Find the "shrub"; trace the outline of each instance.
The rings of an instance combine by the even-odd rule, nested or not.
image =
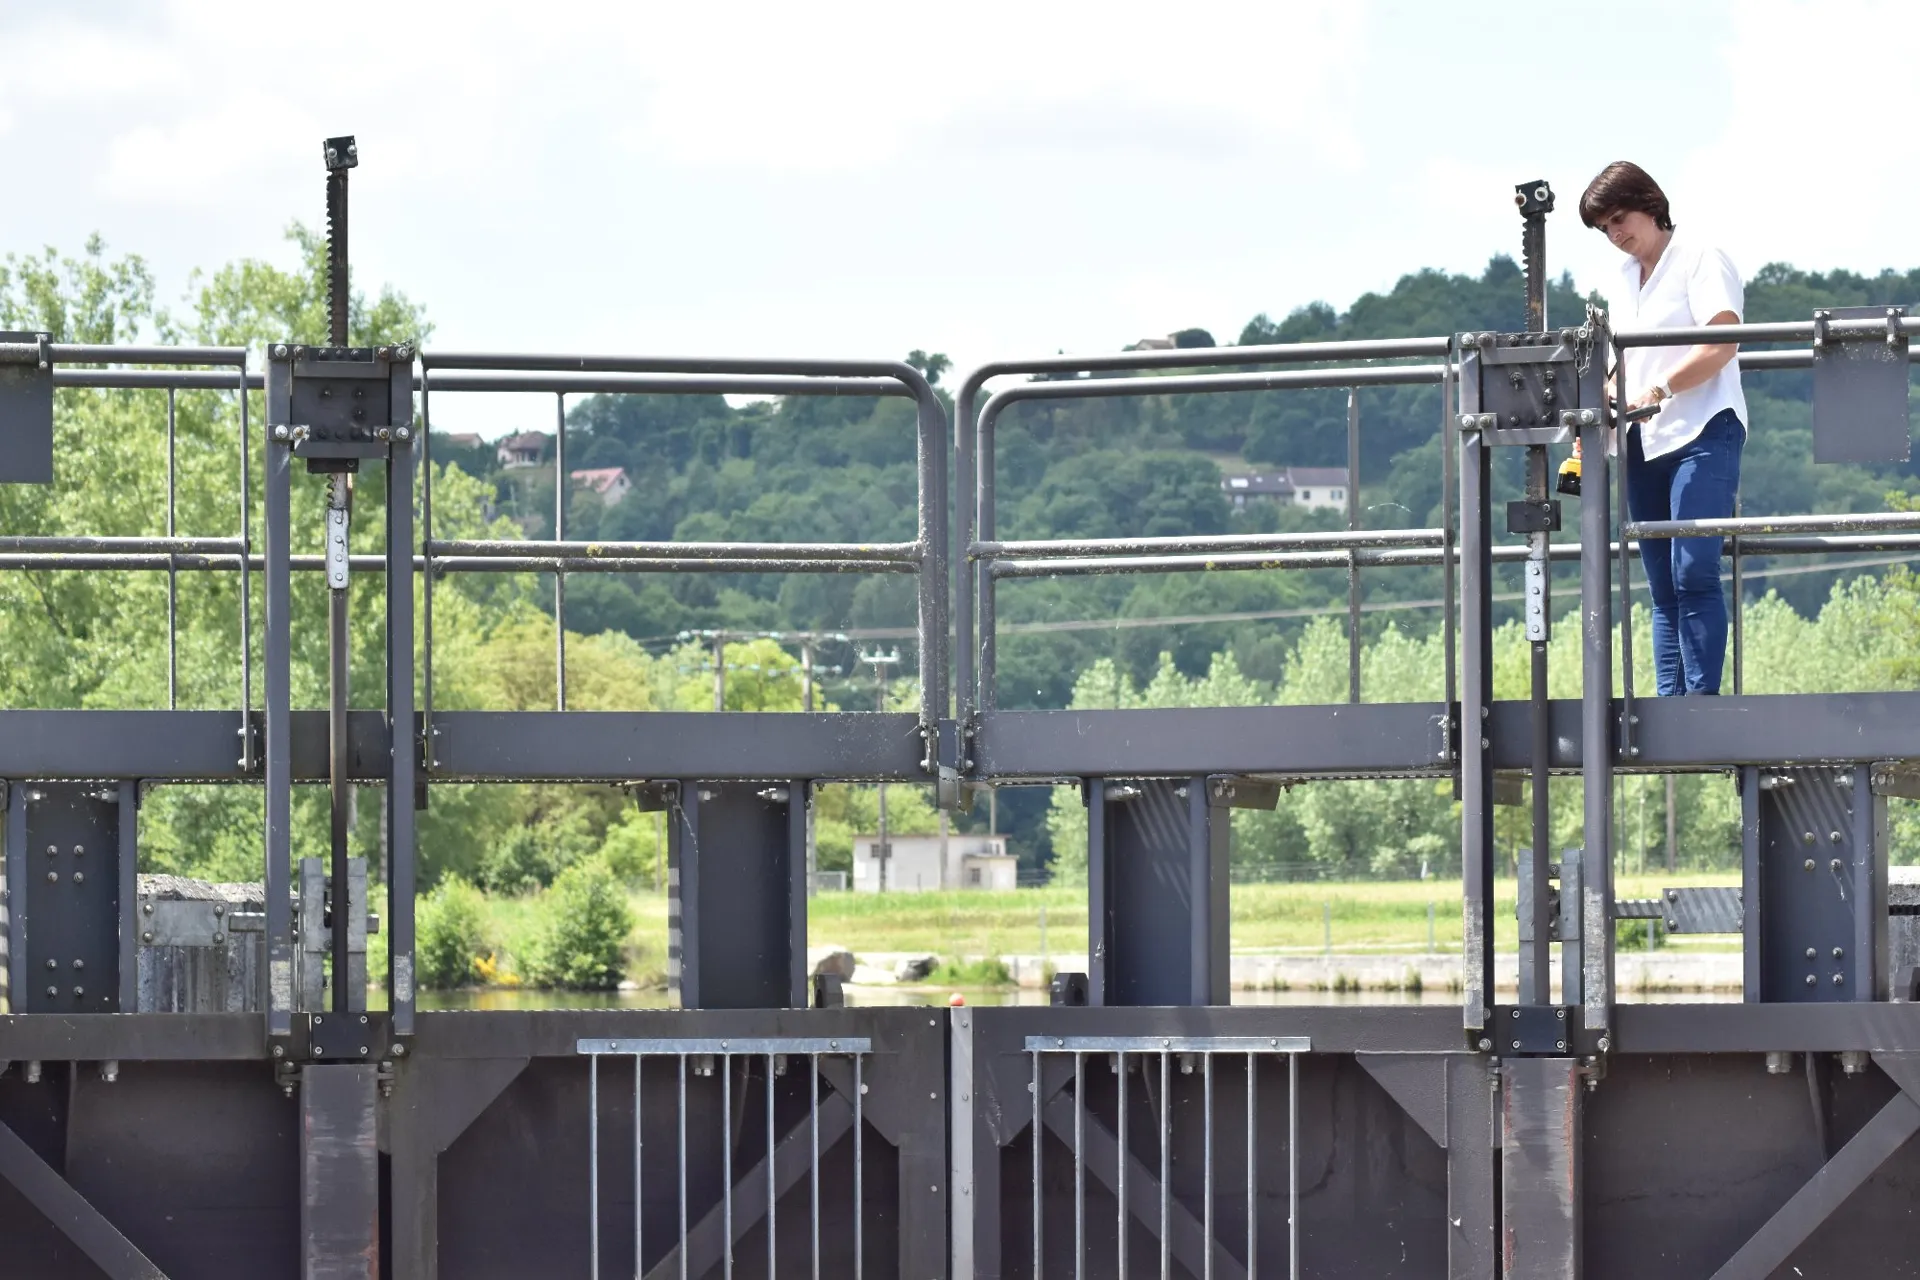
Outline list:
[[[416,919],[416,981],[422,988],[445,988],[469,985],[481,978],[480,963],[491,951],[487,935],[486,902],[480,891],[459,877],[447,877],[433,891],[418,900]]]
[[[608,826],[601,853],[609,868],[617,878],[629,885],[653,882],[657,861],[655,814],[630,811]]]
[[[535,986],[598,991],[615,987],[624,976],[626,940],[635,922],[622,885],[603,860],[596,858],[574,864],[559,875],[541,901],[545,917],[527,957],[527,977]]]

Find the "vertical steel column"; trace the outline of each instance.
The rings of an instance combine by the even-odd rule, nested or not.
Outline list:
[[[1621,655],[1622,694],[1619,731],[1620,755],[1630,761],[1638,756],[1634,695],[1631,550],[1623,531],[1619,542],[1620,651]],[[1624,530],[1629,518],[1628,486],[1630,461],[1627,434],[1631,429],[1616,416],[1618,468],[1614,491],[1617,529]],[[1612,367],[1617,382],[1624,351],[1615,341],[1612,345]]]
[[[15,782],[4,786],[6,815],[4,847],[7,891],[0,903],[7,910],[5,937],[8,949],[8,1010],[12,1015],[24,1012],[28,1009],[27,984],[31,977],[27,959],[30,923],[26,887],[26,816],[28,804],[26,789],[21,783]]]
[[[1583,848],[1577,884],[1563,881],[1562,896],[1576,895],[1579,944],[1580,1000],[1588,1030],[1611,1027],[1614,961],[1612,830],[1613,751],[1612,692],[1612,634],[1608,496],[1609,466],[1606,447],[1607,430],[1603,421],[1581,427],[1584,498],[1580,508],[1581,583]],[[1573,934],[1563,929],[1563,948],[1572,945]],[[1573,992],[1563,990],[1563,1002],[1575,1000]]]
[[[669,970],[684,1009],[773,1009],[806,1007],[805,781],[787,783],[705,781],[685,784],[671,812],[670,859]]]
[[[269,1036],[290,1036],[293,998],[293,950],[290,887],[291,756],[290,727],[290,497],[293,460],[290,423],[291,368],[285,347],[276,347],[266,369],[265,594],[266,598],[265,671],[265,922],[268,965],[265,1006]]]
[[[1463,1017],[1466,1030],[1477,1031],[1486,1028],[1493,998],[1494,930],[1492,916],[1494,858],[1492,772],[1489,714],[1492,697],[1490,447],[1478,431],[1465,431],[1461,439],[1461,634],[1462,638],[1461,761],[1463,912]]]
[[[238,395],[240,428],[239,469],[239,532],[241,547],[239,587],[240,651],[242,691],[240,726],[241,752],[239,761],[242,771],[250,774],[254,767],[254,745],[251,718],[252,684],[251,613],[251,514],[249,396],[247,384],[247,356],[243,353],[240,359]]]
[[[415,1008],[414,971],[416,866],[415,780],[418,761],[414,709],[415,646],[412,556],[414,461],[410,430],[403,426],[396,428],[387,461],[385,572],[387,711],[390,747],[387,775],[388,902],[386,928],[389,951],[389,1004],[396,1036],[412,1034]]]
[[[327,521],[329,573],[328,610],[328,711],[330,842],[331,962],[331,1011],[339,1015],[352,1008],[349,929],[356,907],[351,900],[349,869],[349,824],[352,790],[347,714],[350,697],[349,653],[350,637],[350,574],[347,543],[353,478],[350,472],[331,474]],[[332,568],[336,555],[339,566],[337,586]]]
[[[300,1115],[302,1280],[372,1280],[379,1275],[379,1152],[376,1138],[377,1066],[353,1064],[330,1065],[309,1064],[302,1069]]]
[[[565,392],[556,393],[555,480],[555,539],[563,541],[566,537],[565,505],[569,484],[565,463]],[[554,590],[556,630],[556,706],[558,710],[566,711],[565,632],[565,573],[556,568]]]
[[[1551,848],[1550,775],[1552,736],[1548,695],[1548,651],[1551,622],[1550,534],[1542,531],[1529,533],[1523,610],[1530,653],[1529,698],[1529,769],[1531,812],[1531,845],[1524,853],[1527,865],[1517,906],[1523,922],[1518,959],[1518,997],[1521,1004],[1540,1005],[1551,1002],[1551,936],[1548,885]],[[1533,503],[1549,503],[1548,460],[1545,446],[1528,446],[1525,453],[1527,499]]]
[[[1577,1280],[1582,1274],[1582,1082],[1578,1059],[1515,1057],[1502,1064],[1502,1249],[1506,1280]]]
[[[1456,739],[1465,731],[1459,721],[1459,695],[1457,681],[1456,631],[1457,617],[1454,509],[1458,438],[1454,425],[1456,357],[1449,353],[1441,388],[1440,424],[1442,467],[1441,500],[1441,530],[1444,688],[1443,697],[1455,722],[1444,737],[1446,758],[1451,763],[1457,756]]]
[[[167,390],[165,536],[171,540],[176,535],[176,391],[170,386]],[[167,671],[168,709],[177,709],[177,575],[175,554],[168,552],[167,608]]]
[[[1100,779],[1089,780],[1089,997],[1092,1004],[1110,1006],[1201,1006],[1229,1004],[1229,864],[1230,810],[1203,776],[1184,779],[1150,779],[1124,783]]]
[[[1452,1055],[1445,1058],[1448,1255],[1447,1280],[1491,1280],[1497,1267],[1499,1231],[1495,1153],[1499,1148],[1494,1113],[1496,1084],[1489,1058]]]
[[[118,783],[113,792],[118,809],[115,878],[117,882],[118,947],[117,1012],[130,1013],[139,1010],[138,979],[140,936],[137,876],[139,783],[132,778]]]
[[[1357,703],[1361,700],[1361,596],[1358,559],[1354,551],[1348,550],[1347,557],[1349,676],[1348,702]],[[1347,395],[1347,448],[1348,476],[1346,490],[1346,518],[1348,532],[1356,531],[1359,526],[1358,483],[1360,460],[1359,437],[1360,424],[1357,388],[1349,388]]]

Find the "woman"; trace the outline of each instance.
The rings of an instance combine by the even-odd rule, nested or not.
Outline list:
[[[1658,404],[1659,414],[1628,429],[1626,447],[1629,507],[1635,521],[1722,518],[1733,515],[1747,415],[1734,344],[1630,348],[1614,373],[1614,386],[1629,410]],[[1740,323],[1744,302],[1743,282],[1726,254],[1705,241],[1676,231],[1665,193],[1645,171],[1630,162],[1611,163],[1590,183],[1579,202],[1583,223],[1604,233],[1627,257],[1611,311],[1615,329],[1680,328]],[[1720,693],[1729,618],[1721,584],[1722,538],[1642,539],[1641,554],[1652,598],[1652,640],[1659,695]]]

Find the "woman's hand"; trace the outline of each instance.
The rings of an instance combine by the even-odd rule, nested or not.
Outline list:
[[[1632,412],[1661,404],[1667,397],[1663,396],[1658,389],[1649,389],[1630,401],[1626,408],[1626,412]]]

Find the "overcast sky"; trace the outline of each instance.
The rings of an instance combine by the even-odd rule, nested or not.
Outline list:
[[[407,4],[76,3],[0,0],[0,252],[79,247],[91,231],[150,260],[166,300],[183,296],[190,271],[253,255],[291,266],[289,222],[324,223],[320,138],[356,133],[352,249],[356,286],[396,285],[428,308],[437,348],[896,357],[915,347],[948,352],[959,365],[1055,350],[1100,351],[1195,324],[1230,342],[1253,314],[1350,299],[1424,266],[1472,272],[1518,244],[1512,184],[1545,175],[1562,197],[1549,231],[1549,264],[1604,290],[1617,258],[1574,212],[1580,189],[1607,160],[1633,157],[1664,183],[1682,225],[1719,239],[1747,275],[1768,261],[1863,270],[1920,265],[1914,132],[1899,114],[1920,6],[1844,0],[1582,5],[1386,3],[1130,4],[1006,3]],[[545,405],[436,396],[436,425],[496,432],[549,419]]]

